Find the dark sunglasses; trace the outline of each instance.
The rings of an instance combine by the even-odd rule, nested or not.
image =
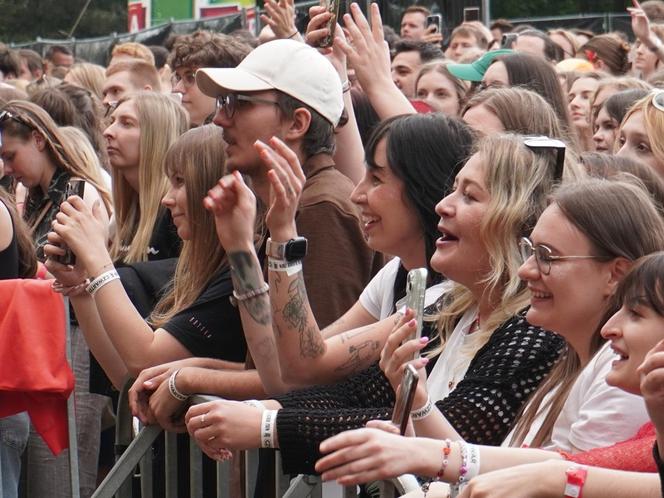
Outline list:
[[[554,173],[554,180],[558,181],[562,180],[562,177],[564,169],[564,164],[566,147],[565,143],[560,140],[554,139],[544,136],[525,136],[523,139],[524,145],[534,152],[544,149],[545,150],[556,150],[556,161]]]

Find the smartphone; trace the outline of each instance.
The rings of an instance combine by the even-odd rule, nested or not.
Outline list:
[[[407,292],[406,306],[413,310],[415,319],[417,324],[415,334],[408,339],[408,340],[421,338],[422,329],[424,304],[428,271],[424,268],[410,270],[407,276],[406,294]],[[414,359],[420,354],[416,353]]]
[[[426,24],[427,28],[432,25],[436,26],[435,32],[441,33],[442,31],[442,15],[440,14],[433,14],[428,16],[427,15]]]
[[[66,187],[64,199],[66,200],[71,196],[76,195],[83,199],[85,186],[85,181],[81,179],[71,179],[68,183]],[[74,265],[76,261],[75,255],[67,246],[63,245],[63,249],[65,249],[65,254],[57,258],[57,261],[66,265]]]
[[[409,416],[412,408],[415,392],[419,379],[419,375],[413,366],[409,364],[405,369],[395,403],[392,416],[391,422],[399,428],[401,435],[404,435],[406,430]]]
[[[322,0],[322,4],[332,15],[326,26],[329,31],[329,35],[325,36],[320,42],[319,47],[323,48],[327,48],[332,46],[338,17],[339,17],[341,3],[346,0]]]
[[[463,9],[463,16],[464,22],[479,21],[480,21],[480,8],[478,7],[467,7]]]

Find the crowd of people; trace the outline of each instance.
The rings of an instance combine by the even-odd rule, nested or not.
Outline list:
[[[404,10],[399,33],[383,25],[376,3],[365,14],[356,3],[338,20],[323,6],[311,7],[305,33],[296,29],[293,0],[266,0],[262,34],[199,32],[171,37],[164,48],[125,42],[114,47],[106,68],[77,59],[66,46],[52,46],[45,55],[0,46],[0,279],[51,279],[53,291],[70,298],[81,496],[91,496],[104,472],[104,430],[112,425],[118,392],[130,381],[129,406],[141,423],[188,434],[210,461],[233,458],[238,450],[260,448],[263,465],[278,449],[285,474],[313,474],[367,491],[370,482],[414,473],[422,487],[406,496],[517,497],[664,497],[664,265],[664,1],[652,0],[629,7],[633,33],[553,29],[547,32],[499,19],[488,27],[477,21],[461,23],[446,39],[428,8],[416,4]],[[0,420],[0,496],[71,497],[64,454],[53,455],[23,412]],[[420,372],[405,433],[389,421],[408,366]],[[410,270],[427,269],[423,310],[406,307]],[[219,396],[221,400],[190,405],[196,392]],[[259,477],[257,497],[271,484]],[[423,332],[413,340],[420,312]]]

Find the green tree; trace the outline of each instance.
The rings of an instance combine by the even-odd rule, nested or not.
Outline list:
[[[36,37],[62,39],[69,33],[87,0],[0,0],[0,12],[2,12],[2,23],[0,23],[0,40],[4,42],[18,42],[34,40]],[[73,35],[77,38],[104,36],[112,32],[125,32],[127,28],[127,0],[92,0]]]

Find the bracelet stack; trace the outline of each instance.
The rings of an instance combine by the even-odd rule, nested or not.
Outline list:
[[[176,377],[180,370],[178,369],[173,372],[169,378],[168,383],[169,392],[173,398],[179,401],[185,401],[190,397],[182,393],[177,389],[176,382]]]
[[[417,421],[421,420],[425,418],[431,414],[433,409],[433,404],[431,398],[428,396],[425,404],[421,408],[410,411],[410,415],[413,421]]]
[[[86,289],[89,294],[93,296],[104,286],[110,282],[116,280],[120,279],[118,272],[114,269],[112,269],[103,273],[97,277],[92,280]]]
[[[480,466],[480,457],[479,448],[475,445],[469,444],[464,442],[460,442],[461,462],[461,466],[459,470],[459,478],[451,487],[450,497],[455,498],[463,489],[468,482],[479,474]]]
[[[262,412],[261,429],[261,448],[274,448],[276,443],[275,438],[275,429],[278,410],[266,410]]]
[[[285,272],[289,277],[301,271],[302,271],[302,260],[293,261],[289,261],[276,259],[269,257],[268,260],[268,269],[272,271],[281,272]]]

